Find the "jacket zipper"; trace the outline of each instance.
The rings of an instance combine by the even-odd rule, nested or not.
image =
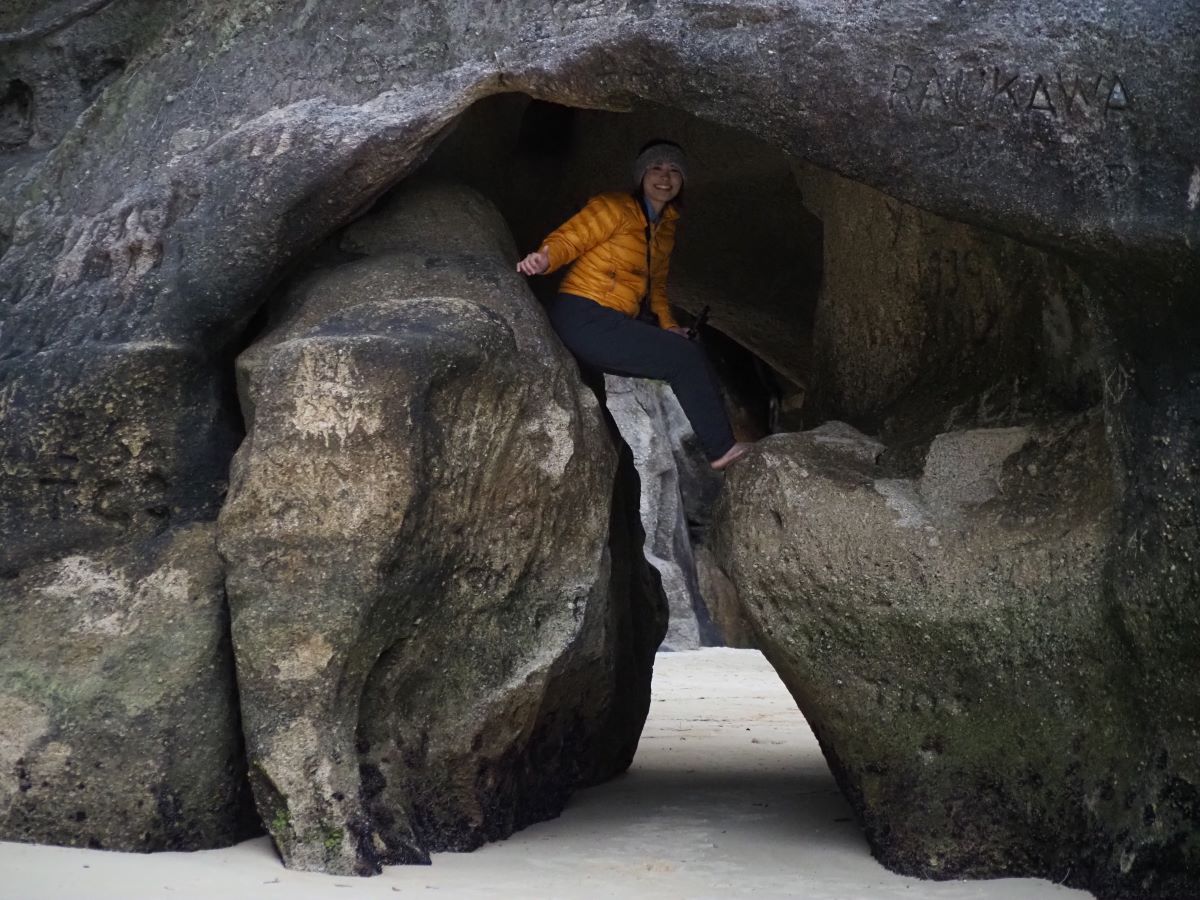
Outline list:
[[[651,303],[652,277],[652,243],[656,230],[650,219],[645,204],[644,198],[636,198],[645,222],[644,232],[646,244],[646,284],[644,293],[639,306],[639,317],[644,313],[653,314]]]

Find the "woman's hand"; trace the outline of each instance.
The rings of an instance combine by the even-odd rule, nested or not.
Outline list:
[[[517,264],[517,271],[527,276],[539,275],[544,273],[549,268],[550,260],[547,250],[544,246],[542,249],[529,254]]]
[[[690,336],[687,328],[680,326],[670,326],[667,330],[675,334],[683,336],[685,338],[690,338]]]

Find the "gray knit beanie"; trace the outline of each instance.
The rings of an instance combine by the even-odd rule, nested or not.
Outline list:
[[[651,167],[658,164],[670,164],[677,167],[686,183],[688,175],[686,158],[681,146],[669,141],[654,141],[645,146],[634,161],[633,170],[635,184],[640,186],[647,170]]]

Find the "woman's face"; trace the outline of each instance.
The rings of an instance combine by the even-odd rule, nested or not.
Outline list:
[[[653,202],[664,204],[675,198],[679,193],[683,184],[683,177],[679,170],[674,165],[667,163],[654,164],[647,169],[643,177],[642,186],[644,195]]]

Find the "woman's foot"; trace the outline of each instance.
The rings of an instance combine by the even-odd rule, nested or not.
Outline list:
[[[746,454],[753,445],[747,442],[737,442],[722,456],[710,463],[712,469],[719,471],[723,470],[728,466]]]

